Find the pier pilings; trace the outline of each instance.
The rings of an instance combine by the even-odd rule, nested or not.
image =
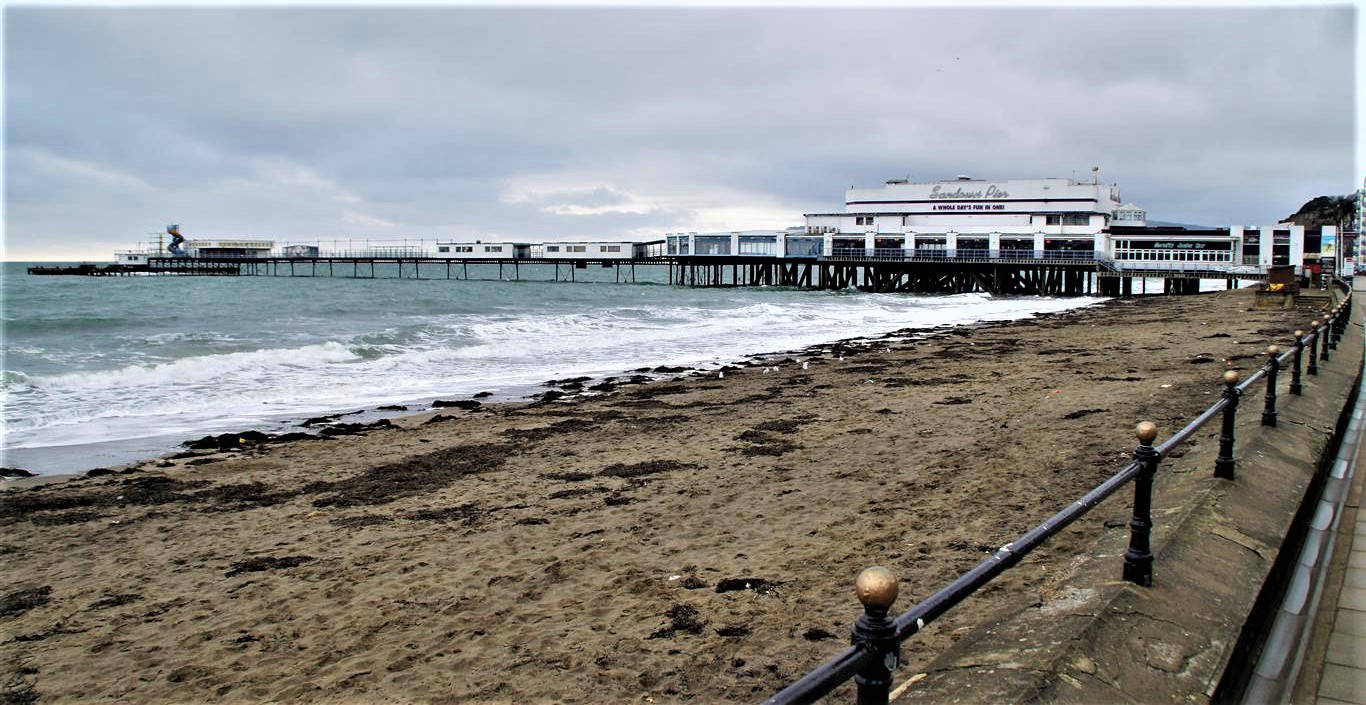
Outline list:
[[[481,278],[478,269],[471,277],[470,264],[485,266],[484,278],[522,282],[524,276],[537,281],[578,282],[577,270],[591,268],[613,269],[612,283],[636,283],[638,268],[661,267],[668,285],[695,287],[787,287],[811,290],[855,290],[877,292],[1065,296],[1094,295],[1123,297],[1156,294],[1178,295],[1198,293],[1202,279],[1232,282],[1227,271],[1117,269],[1114,263],[1090,258],[993,259],[864,257],[859,256],[795,258],[754,255],[673,255],[631,259],[509,258],[504,259],[345,255],[341,256],[229,258],[182,257],[153,257],[143,266],[30,267],[29,274],[80,274],[90,276],[114,276],[138,273],[159,275],[384,278],[467,280]],[[1238,273],[1237,279],[1265,279],[1265,272]]]

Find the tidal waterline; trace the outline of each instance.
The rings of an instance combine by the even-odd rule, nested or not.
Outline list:
[[[4,266],[1,464],[42,473],[74,472],[159,455],[188,437],[245,428],[279,429],[314,415],[492,391],[501,399],[525,395],[546,379],[617,374],[642,366],[720,364],[743,356],[895,330],[1015,318],[1091,304],[1100,298],[996,298],[983,294],[936,296],[803,291],[771,287],[708,289],[667,286],[659,267],[637,267],[638,284],[615,284],[613,269],[590,268],[574,272],[577,283],[499,280],[496,265],[471,266],[471,280],[392,278],[358,279],[317,277],[41,277],[25,275],[23,264]]]

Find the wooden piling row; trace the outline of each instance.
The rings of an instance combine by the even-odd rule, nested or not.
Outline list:
[[[1004,295],[1076,296],[1081,295],[1123,296],[1154,293],[1197,294],[1202,278],[1228,279],[1226,272],[1143,272],[1113,269],[1099,262],[1038,260],[1026,261],[902,260],[898,259],[856,260],[794,259],[754,256],[669,256],[640,260],[514,259],[463,259],[408,257],[351,257],[279,257],[240,259],[222,258],[153,257],[145,267],[83,265],[79,268],[29,268],[33,274],[83,274],[91,276],[115,276],[138,272],[168,275],[203,276],[259,276],[379,278],[383,272],[376,265],[390,266],[393,278],[423,278],[470,279],[469,264],[497,265],[499,280],[521,281],[521,264],[538,264],[552,266],[553,281],[577,282],[576,270],[594,266],[613,269],[613,280],[618,283],[637,282],[637,265],[666,267],[668,284],[695,287],[775,286],[819,290],[856,289],[871,292],[922,293],[986,293]],[[1161,278],[1161,288],[1149,285],[1149,278]],[[1241,275],[1237,278],[1265,278],[1261,275]],[[1141,280],[1136,292],[1133,279]]]

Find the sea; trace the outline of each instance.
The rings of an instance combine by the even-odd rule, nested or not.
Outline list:
[[[662,267],[637,266],[636,283],[616,283],[617,270],[594,267],[574,271],[575,283],[551,281],[550,267],[522,267],[522,281],[500,280],[496,265],[471,266],[468,280],[448,279],[434,268],[420,280],[381,269],[371,278],[146,276],[110,278],[27,275],[24,263],[5,263],[0,278],[0,380],[0,466],[61,475],[129,463],[174,451],[182,441],[209,434],[250,429],[279,432],[317,414],[363,411],[357,418],[374,418],[377,405],[406,405],[419,412],[435,399],[457,399],[488,391],[494,400],[526,398],[551,378],[616,376],[645,366],[692,366],[709,370],[751,355],[910,328],[928,328],[1025,317],[1098,303],[1100,298],[993,297],[985,294],[923,295],[804,291],[775,287],[709,289],[669,286]]]

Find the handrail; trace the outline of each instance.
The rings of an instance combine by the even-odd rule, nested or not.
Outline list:
[[[1177,447],[1212,419],[1228,405],[1228,400],[1221,398],[1184,427],[1176,432],[1163,443],[1155,447],[1156,451],[1164,457],[1173,449]]]
[[[952,582],[895,619],[898,638],[903,640],[917,632],[1000,573],[1017,563],[1046,539],[1072,523],[1110,495],[1134,476],[1139,471],[1139,463],[1134,461],[1066,508],[1056,513],[1016,540],[1002,546],[989,558],[984,560]]]
[[[1351,316],[1350,286],[1338,281],[1350,294],[1323,319],[1295,334],[1295,343],[1282,352],[1276,345],[1267,349],[1267,362],[1241,382],[1236,370],[1224,373],[1225,394],[1158,446],[1152,446],[1157,427],[1147,422],[1138,425],[1139,444],[1131,462],[1087,493],[1013,541],[1002,546],[989,557],[889,622],[886,612],[897,593],[896,578],[883,568],[870,568],[859,577],[858,594],[866,613],[856,621],[853,631],[854,644],[766,700],[762,705],[784,705],[814,702],[856,675],[859,705],[888,702],[892,669],[898,665],[900,644],[1029,554],[1036,547],[1092,509],[1128,482],[1136,479],[1134,507],[1129,550],[1124,555],[1124,579],[1146,585],[1151,584],[1153,556],[1149,548],[1152,479],[1160,460],[1223,412],[1223,425],[1214,476],[1232,480],[1235,416],[1239,399],[1256,382],[1267,380],[1266,402],[1260,423],[1276,426],[1277,375],[1283,364],[1290,363],[1290,394],[1301,395],[1301,369],[1304,356],[1309,355],[1308,375],[1317,375],[1317,361],[1325,361]]]

